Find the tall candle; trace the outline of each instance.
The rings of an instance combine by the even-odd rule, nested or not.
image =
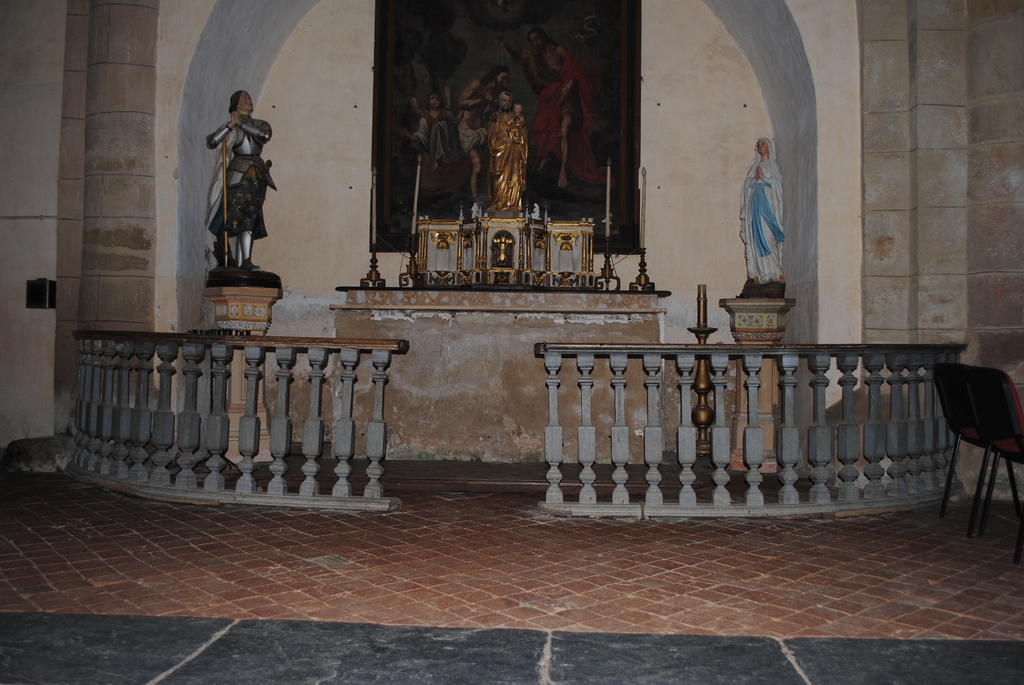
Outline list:
[[[698,327],[707,327],[707,301],[706,284],[698,284],[698,310],[697,323]]]
[[[371,244],[375,247],[377,240],[377,217],[376,194],[376,186],[377,172],[376,168],[372,168],[371,195],[371,231],[372,237]]]
[[[412,233],[413,235],[417,234],[418,228],[418,199],[420,187],[420,180],[422,164],[422,154],[417,156],[417,166],[414,192],[413,205]]]
[[[607,173],[606,174],[606,203],[605,226],[605,234],[606,240],[610,238],[610,210],[611,188],[611,159],[608,157],[606,164]]]
[[[642,199],[641,206],[640,229],[640,247],[645,248],[645,221],[646,199],[646,169],[642,167],[641,169],[642,185]]]

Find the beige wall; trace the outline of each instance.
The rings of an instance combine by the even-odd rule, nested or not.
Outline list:
[[[0,448],[15,439],[51,435],[54,427],[53,366],[56,311],[25,308],[25,280],[39,278],[56,279],[57,186],[61,122],[66,0],[0,0],[0,108],[3,124],[0,130],[0,282],[3,296],[0,300],[0,427]]]
[[[737,222],[739,187],[752,158],[752,140],[772,132],[757,79],[739,47],[701,0],[653,2],[645,6],[643,31],[642,164],[648,168],[649,271],[659,287],[676,293],[668,302],[666,340],[689,340],[685,327],[693,324],[695,285],[708,282],[711,300],[737,294],[744,276]],[[285,43],[256,101],[258,115],[272,121],[276,134],[265,155],[273,160],[280,193],[270,193],[265,207],[271,236],[257,245],[257,263],[282,275],[288,293],[276,311],[278,325],[296,333],[324,333],[317,313],[334,298],[333,286],[354,283],[367,271],[364,233],[368,222],[369,159],[372,100],[373,4],[323,0],[309,12]],[[820,225],[822,304],[817,320],[822,340],[859,342],[859,311],[860,239],[858,84],[856,14],[853,1],[823,9],[815,3],[793,1],[790,7],[803,35],[819,93]],[[163,227],[173,205],[176,149],[162,120],[173,123],[190,46],[196,42],[208,1],[191,3],[189,21],[166,15],[162,21],[161,46],[167,45],[172,63],[161,62],[158,114],[159,220],[161,224],[157,321],[167,330],[175,326],[172,243]],[[381,255],[384,276],[396,281],[400,263],[395,255]],[[635,276],[636,258],[628,258],[618,266],[626,283]],[[716,310],[711,323],[726,328],[725,316]]]

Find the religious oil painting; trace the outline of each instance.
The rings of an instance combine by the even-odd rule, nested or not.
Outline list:
[[[612,250],[621,253],[635,248],[638,234],[639,52],[639,1],[621,0],[378,0],[376,19],[374,165],[378,172],[377,204],[378,248],[383,251],[406,250],[415,206],[417,215],[435,220],[471,219],[498,207],[563,221],[593,220],[602,250],[606,201],[610,201]],[[500,117],[517,142],[516,154],[525,155],[525,183],[505,199],[493,198],[494,181],[507,171],[499,167],[493,128]],[[611,160],[611,181],[607,172],[607,160]]]

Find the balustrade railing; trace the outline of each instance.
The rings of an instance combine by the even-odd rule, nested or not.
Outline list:
[[[408,341],[78,331],[78,393],[74,410],[77,448],[68,470],[74,477],[115,490],[168,501],[236,503],[362,511],[386,511],[398,508],[400,500],[384,496],[381,480],[387,440],[384,398],[392,355],[406,353]],[[261,397],[262,382],[269,373],[276,381],[276,412],[269,422],[270,478],[258,479],[256,458],[260,453],[265,398]],[[242,388],[244,411],[237,419],[237,465],[227,458],[231,419],[229,402],[231,367],[238,354],[244,367]],[[288,412],[297,393],[308,392],[308,410],[301,424],[301,454],[305,459],[297,471],[287,460],[292,450],[293,419]],[[333,361],[332,392],[334,400],[333,455],[324,456],[324,435],[333,417],[323,417],[323,387]],[[372,390],[364,393],[372,405],[356,413],[358,367],[365,354],[370,357]],[[353,494],[352,459],[358,456],[367,458],[362,495]],[[306,383],[295,383],[299,357],[306,357]],[[365,434],[365,454],[356,456],[356,434]],[[333,476],[321,473],[321,464],[333,461]],[[304,476],[297,488],[288,484],[290,474]],[[267,368],[267,351],[272,351],[277,369]],[[321,481],[332,486],[321,494]]]
[[[933,368],[936,363],[958,360],[963,345],[846,345],[782,346],[690,345],[600,345],[539,343],[535,350],[546,366],[549,418],[544,437],[549,486],[540,510],[558,515],[675,517],[778,516],[913,507],[940,499],[953,444],[935,395]],[[563,412],[579,416],[575,455],[568,454],[558,405],[576,394],[574,384],[579,386],[579,411]],[[830,372],[840,388],[838,414],[830,420],[827,397]],[[598,444],[606,439],[610,466],[602,470],[609,482],[602,483],[595,468]],[[693,403],[708,394],[715,416],[711,426],[695,426],[694,419],[706,415],[706,402],[698,409]],[[643,379],[644,392],[628,393],[628,375]],[[606,425],[596,428],[593,416],[602,398]],[[609,378],[610,393],[595,385],[596,369]],[[631,430],[630,422],[645,409],[643,427]],[[726,418],[745,412],[745,421],[728,422]],[[777,376],[777,389],[762,386]],[[564,471],[578,473],[578,479],[566,480]],[[774,473],[764,473],[769,454]],[[727,389],[740,396],[727,403]],[[611,492],[602,502],[597,489]],[[798,408],[807,416],[798,422]],[[702,365],[710,377],[700,377]]]

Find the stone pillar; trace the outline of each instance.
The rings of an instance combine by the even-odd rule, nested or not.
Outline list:
[[[83,200],[84,185],[85,107],[89,0],[68,0],[66,14],[60,149],[58,181],[56,264],[57,296],[57,314],[54,368],[54,399],[55,403],[54,432],[58,434],[65,432],[69,423],[73,391],[76,380],[76,342],[70,334],[79,325],[79,290],[82,262]]]
[[[918,343],[962,342],[966,333],[967,213],[967,145],[966,0],[912,0],[908,3],[910,63],[910,115],[912,208],[911,213],[912,232],[917,237],[917,318],[915,322]]]
[[[967,13],[965,0],[861,0],[864,211],[864,342],[961,342],[966,334],[967,212],[967,71],[965,66]]]
[[[864,343],[887,342],[904,343],[916,341],[917,297],[917,235],[912,220],[912,168],[910,124],[910,80],[909,29],[906,0],[860,0],[862,64],[864,235],[863,270]]]
[[[155,133],[156,54],[159,0],[91,0],[89,10],[88,60],[85,117],[84,227],[79,317],[81,328],[151,330],[154,322],[155,246]]]
[[[969,130],[967,201],[968,205],[967,249],[967,316],[970,332],[969,361],[1001,368],[1013,374],[1016,382],[1021,384],[1024,354],[1024,176],[1024,6],[1022,0],[999,2],[971,2],[968,8],[967,51]]]

